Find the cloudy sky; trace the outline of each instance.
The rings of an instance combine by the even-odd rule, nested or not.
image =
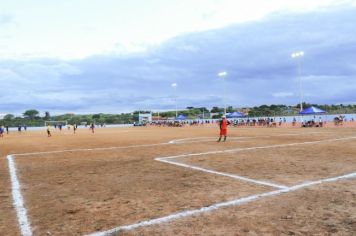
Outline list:
[[[238,107],[277,103],[293,105],[299,102],[298,59],[291,58],[292,52],[305,51],[304,57],[300,58],[302,81],[305,101],[312,103],[356,103],[356,1],[314,0],[265,1],[255,0],[126,0],[65,0],[61,1],[43,0],[3,1],[0,6],[0,113],[19,113],[31,108],[54,113],[73,112],[77,113],[98,112],[118,113],[141,109],[165,110],[175,108],[173,96],[177,96],[178,107],[197,106],[223,106],[225,98],[227,104]],[[222,71],[228,72],[223,81],[217,74]],[[171,87],[171,83],[178,83],[175,89]]]

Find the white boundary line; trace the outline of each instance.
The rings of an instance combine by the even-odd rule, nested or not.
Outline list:
[[[21,186],[17,177],[15,164],[12,154],[7,156],[12,186],[12,190],[13,204],[15,208],[18,220],[20,226],[21,234],[24,236],[32,236],[32,232],[29,219],[28,220],[27,212],[26,207],[25,209],[23,198],[21,192]]]
[[[333,133],[331,132],[308,132],[304,133],[300,133],[294,134],[296,133],[286,134],[264,135],[262,136],[240,136],[242,137],[231,136],[233,137],[229,136],[228,139],[229,141],[234,140],[241,141],[245,139],[249,139],[266,138],[274,137],[293,136],[297,136],[313,134],[324,134]],[[182,144],[186,143],[205,142],[209,142],[216,141],[216,138],[210,137],[197,137],[193,138],[187,138],[172,140],[168,142],[171,144]],[[185,141],[187,140],[198,140],[196,141]]]
[[[120,149],[133,148],[144,147],[159,146],[163,145],[182,144],[191,143],[195,141],[187,142],[175,142],[178,140],[184,140],[182,139],[178,139],[176,140],[172,140],[168,142],[151,144],[130,145],[128,146],[107,147],[91,148],[66,149],[65,150],[45,151],[41,152],[23,153],[13,154],[13,156],[20,156],[37,155],[48,154],[61,153],[69,152],[90,151],[109,150],[116,149]],[[308,133],[292,134],[294,133],[288,134],[284,134],[272,135],[262,136],[240,137],[232,137],[232,139],[238,139],[238,141],[242,141],[244,139],[269,138],[267,137],[293,136],[296,136],[309,134],[324,133],[328,133],[326,132],[306,132]],[[211,142],[209,141],[198,141],[201,142]],[[202,137],[198,137],[196,138],[200,138]],[[213,140],[211,141],[215,141],[215,139]]]
[[[157,158],[154,160],[170,164],[176,165],[182,167],[188,168],[200,171],[209,173],[223,176],[245,181],[257,184],[264,185],[280,189],[284,189],[288,188],[288,186],[282,185],[278,185],[273,183],[262,181],[252,179],[241,176],[236,175],[207,169],[196,166],[190,165],[185,164],[172,161],[169,161],[161,158]]]
[[[197,137],[193,138],[187,138],[172,140],[168,142],[171,144],[183,144],[188,143],[205,142],[209,142],[216,141],[217,139],[213,137]],[[255,138],[257,137],[244,137],[240,136],[242,137],[229,137],[229,141],[234,140],[241,140]]]
[[[221,153],[230,153],[243,151],[259,149],[276,148],[292,146],[303,145],[320,143],[324,142],[339,141],[354,139],[356,139],[356,135],[351,137],[337,138],[333,139],[329,139],[313,141],[302,142],[285,144],[281,144],[262,146],[243,148],[229,149],[225,150],[213,151],[197,153],[184,154],[172,156],[162,157],[158,157],[161,159],[172,159],[184,157],[199,156],[205,155],[209,155]]]
[[[24,201],[21,192],[21,186],[16,173],[16,168],[14,158],[16,156],[38,155],[43,154],[58,153],[82,151],[106,150],[115,149],[120,149],[140,147],[147,147],[173,144],[168,142],[168,143],[149,144],[113,147],[78,149],[71,149],[54,151],[26,153],[9,155],[7,156],[11,178],[13,202],[16,210],[18,221],[20,225],[21,233],[24,236],[32,236],[32,232],[26,209],[24,205]],[[221,151],[216,151],[210,152],[189,154],[158,158],[158,161],[172,163],[164,159],[171,159],[179,157],[193,156],[240,151],[267,148],[281,147],[324,142],[355,139],[356,135],[352,137],[348,137],[335,139],[331,139],[298,143],[265,146],[257,147],[232,149]],[[249,202],[260,197],[274,195],[273,193],[278,192],[293,191],[292,188],[296,188],[296,189],[312,185],[317,182],[317,183],[328,182],[328,181],[321,180],[295,186],[288,188],[280,185],[273,186],[281,189],[280,190],[251,196],[241,200],[237,199],[236,201],[244,203],[245,202]],[[261,181],[249,179],[241,176],[236,176],[233,178],[236,178],[247,181],[272,186],[271,183],[266,183]],[[240,204],[240,203],[227,204],[225,203],[219,203],[211,206],[213,210],[224,206]],[[232,175],[220,172],[213,171],[205,170],[203,171],[231,177]],[[173,215],[156,219],[155,220],[168,218],[162,221],[165,222],[177,218]],[[190,212],[196,212],[194,214],[199,214],[205,207],[198,210],[189,211],[187,216],[192,215]],[[140,227],[146,225],[150,225],[153,223],[144,224],[142,222],[134,225],[140,225],[133,228]],[[199,167],[194,167],[194,169],[203,169]],[[120,231],[126,229],[118,227]],[[341,177],[337,177],[337,179],[343,178],[342,175]],[[352,173],[352,178],[356,173]],[[277,136],[286,136],[284,135],[274,135]],[[173,163],[176,165],[182,163]],[[259,137],[251,137],[255,139]],[[202,212],[208,211],[206,209]],[[305,133],[299,135],[305,135]],[[192,169],[192,166],[188,167]],[[150,222],[154,220],[144,222]],[[127,228],[128,226],[122,226]],[[182,214],[185,215],[184,211]]]
[[[328,182],[334,182],[343,179],[356,178],[356,172],[349,174],[332,178],[324,179],[293,186],[288,188],[278,190],[249,196],[228,201],[218,203],[211,205],[207,207],[203,207],[199,209],[184,211],[173,214],[167,216],[141,222],[129,225],[120,226],[107,231],[97,232],[86,236],[106,236],[110,235],[124,231],[128,231],[133,230],[137,228],[145,226],[149,226],[159,224],[170,222],[170,221],[187,217],[201,214],[207,212],[213,211],[218,209],[233,206],[237,206],[258,200],[262,198],[281,194],[291,192],[308,187]]]
[[[133,145],[127,146],[109,147],[90,148],[74,149],[70,149],[53,151],[49,151],[37,152],[27,153],[13,154],[13,156],[17,156],[15,157],[22,156],[36,155],[49,154],[61,153],[70,152],[91,151],[109,150],[118,149],[126,149],[130,148],[147,147],[158,146],[167,145],[171,145],[171,143],[157,143],[155,144],[151,144]]]

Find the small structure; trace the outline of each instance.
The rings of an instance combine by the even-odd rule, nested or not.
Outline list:
[[[231,112],[233,113],[229,113],[225,116],[228,118],[242,118],[246,117],[243,113],[237,112]]]
[[[311,115],[326,114],[326,111],[323,110],[319,108],[312,106],[310,107],[305,109],[299,112],[300,115]]]
[[[151,122],[152,122],[152,113],[148,113],[146,114],[139,114],[139,124],[145,124]]]
[[[182,114],[181,114],[175,119],[178,120],[185,120],[188,118]]]
[[[318,123],[315,119],[315,115],[326,115],[326,111],[323,110],[317,107],[312,106],[310,107],[305,109],[299,112],[300,115],[305,116],[314,116],[314,118],[310,120],[302,122],[302,127],[323,127],[323,123],[321,119],[321,117]]]

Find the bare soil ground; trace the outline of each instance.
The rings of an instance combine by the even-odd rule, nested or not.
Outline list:
[[[350,173],[356,170],[356,139],[312,144],[304,144],[293,146],[248,150],[243,150],[239,152],[215,155],[205,155],[196,157],[180,158],[180,162],[186,163],[214,170],[240,175],[254,179],[263,180],[290,185],[302,184],[302,182],[342,175],[346,173]],[[290,143],[299,142],[294,140]],[[305,139],[310,141],[310,138]]]
[[[131,224],[191,209],[196,209],[216,203],[270,191],[271,187],[256,184],[172,165],[155,161],[156,157],[161,157],[271,145],[279,145],[356,136],[356,128],[315,128],[307,129],[285,128],[230,128],[228,141],[224,143],[216,143],[218,130],[213,127],[162,128],[154,127],[134,127],[130,128],[110,128],[97,129],[95,135],[81,128],[75,136],[70,131],[54,132],[53,137],[47,138],[44,131],[13,133],[0,140],[0,235],[19,235],[16,213],[12,207],[11,184],[6,158],[7,154],[77,149],[92,149],[50,153],[44,153],[15,157],[19,180],[22,185],[22,192],[34,235],[81,235],[110,229],[122,225]],[[131,232],[123,232],[129,235],[277,235],[283,234],[295,235],[352,235],[355,231],[356,208],[355,203],[356,196],[355,179],[324,184],[276,196],[266,198],[237,207],[222,209],[156,226],[140,228]],[[306,181],[332,177],[356,171],[356,139],[294,146],[178,158],[176,161],[215,170],[280,184],[292,185]],[[108,148],[97,150],[93,148]]]
[[[258,235],[265,235],[269,236],[282,235],[312,235],[325,236],[334,235],[351,236],[355,235],[356,229],[356,189],[355,180],[345,180],[340,182],[323,184],[312,188],[303,189],[299,191],[262,199],[252,203],[234,207],[227,208],[193,217],[184,218],[170,223],[140,228],[130,232],[125,232],[119,235],[157,235],[161,236],[166,235],[227,235],[242,236],[249,235],[253,236]]]

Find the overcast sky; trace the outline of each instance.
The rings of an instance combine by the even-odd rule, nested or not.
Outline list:
[[[299,102],[299,90],[296,59],[291,58],[291,53],[302,50],[306,53],[301,59],[303,88],[305,100],[311,103],[356,103],[356,1],[308,0],[289,1],[190,0],[132,0],[128,1],[70,0],[57,1],[47,0],[3,1],[0,6],[0,113],[20,113],[24,110],[33,108],[54,113],[71,112],[81,113],[92,112],[126,112],[138,109],[175,109],[173,96],[177,95],[178,107],[195,106],[223,106],[225,96],[228,104],[238,107],[276,103],[283,104],[295,104]],[[227,71],[225,90],[223,82],[217,75],[221,71]],[[171,86],[172,82],[178,84],[175,91]]]

